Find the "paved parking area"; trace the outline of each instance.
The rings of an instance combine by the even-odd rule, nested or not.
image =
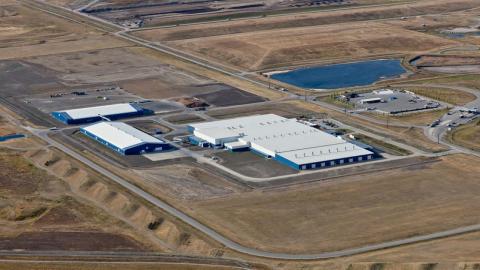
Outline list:
[[[436,101],[415,95],[414,93],[408,91],[383,89],[347,97],[351,103],[355,104],[356,109],[377,111],[383,113],[395,114],[431,109],[443,108],[443,105]]]

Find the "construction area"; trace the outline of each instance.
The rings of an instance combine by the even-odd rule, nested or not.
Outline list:
[[[461,0],[236,1],[92,0],[0,0],[0,214],[0,269],[145,269],[366,270],[395,269],[422,270],[478,268],[480,213],[475,202],[479,192],[480,82],[478,75],[480,40],[475,34],[480,12],[477,1]],[[337,86],[329,88],[297,87],[264,75],[306,68],[341,65]],[[363,84],[346,85],[352,63],[389,61],[402,70],[397,76],[384,75]],[[454,34],[472,32],[461,37],[448,36],[449,30]],[[360,73],[374,74],[367,64]]]

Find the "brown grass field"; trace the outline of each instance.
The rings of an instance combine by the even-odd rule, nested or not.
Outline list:
[[[5,59],[22,58],[36,56],[80,51],[87,50],[118,47],[126,46],[128,43],[122,41],[73,23],[51,16],[39,11],[33,10],[17,4],[7,7],[13,12],[11,16],[0,17],[0,59]]]
[[[448,112],[448,109],[443,109],[439,110],[433,110],[425,112],[418,112],[410,113],[402,115],[395,116],[385,115],[373,112],[368,112],[362,113],[368,116],[374,118],[385,121],[385,124],[388,120],[391,126],[392,125],[396,124],[394,123],[407,124],[422,126],[426,126],[429,125],[436,120]]]
[[[151,29],[138,31],[135,34],[145,39],[164,42],[195,54],[215,61],[250,70],[256,70],[329,61],[348,60],[369,57],[395,56],[422,53],[459,43],[438,36],[422,33],[426,29],[468,24],[465,16],[458,12],[453,14],[451,19],[445,20],[430,16],[414,17],[400,21],[400,16],[419,15],[465,10],[476,6],[470,1],[456,1],[419,1],[414,4],[402,4],[379,7],[371,7],[325,12],[321,12],[216,23],[182,26],[163,29]]]
[[[478,207],[471,203],[480,189],[477,164],[480,159],[461,155],[443,157],[436,162],[416,165],[411,167],[347,177],[328,183],[320,183],[294,187],[251,192],[225,199],[215,199],[195,205],[195,215],[217,229],[240,242],[260,249],[295,253],[308,252],[330,251],[401,238],[478,223],[480,220]],[[457,178],[460,173],[462,178]]]
[[[457,90],[445,88],[423,87],[402,87],[419,95],[430,98],[440,101],[455,105],[461,106],[465,104],[475,100],[476,96],[468,92]]]
[[[218,266],[212,266],[195,264],[181,263],[155,263],[151,262],[137,263],[115,263],[93,262],[43,262],[39,261],[34,263],[30,262],[16,262],[0,261],[0,270],[9,270],[13,269],[22,270],[96,270],[114,270],[118,269],[129,270],[203,270],[229,270],[242,269],[238,267]]]
[[[464,147],[470,149],[477,151],[480,151],[480,120],[476,120],[466,125],[463,125],[455,129],[446,136],[448,140],[453,143]]]
[[[304,63],[341,59],[361,58],[386,55],[415,54],[456,44],[454,42],[441,38],[376,22],[358,22],[332,25],[282,29],[204,38],[190,39],[169,43],[184,50],[198,54],[221,62],[225,61],[229,64],[250,70],[258,70]]]

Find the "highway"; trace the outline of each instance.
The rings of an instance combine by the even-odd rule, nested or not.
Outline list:
[[[52,146],[78,160],[95,171],[138,196],[175,217],[222,244],[229,249],[242,253],[254,256],[274,259],[293,260],[313,260],[333,258],[347,256],[410,244],[424,241],[437,239],[480,230],[480,224],[472,225],[434,233],[425,235],[412,237],[359,247],[336,251],[312,254],[298,254],[278,253],[259,250],[249,247],[244,246],[229,239],[201,222],[150,194],[126,180],[107,170],[62,144],[52,139],[48,135],[49,131],[30,127],[23,127]],[[266,84],[242,76],[234,72],[223,69],[199,59],[194,58],[181,52],[174,51],[171,48],[145,41],[129,35],[120,30],[116,35],[139,45],[153,49],[176,57],[183,60],[220,72],[224,74],[242,79],[261,86],[268,87]],[[52,6],[43,2],[35,1],[28,1],[24,0],[23,2],[30,3],[35,2],[35,7],[48,13],[68,19],[74,20],[68,16],[69,12],[76,15],[80,15],[87,20],[94,20],[97,26],[100,19],[94,19],[90,16],[77,12],[58,7]],[[111,28],[119,29],[117,25],[112,26],[111,23],[100,22],[107,25]],[[85,22],[78,21],[80,24]]]

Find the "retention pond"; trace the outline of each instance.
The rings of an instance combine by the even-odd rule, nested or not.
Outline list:
[[[278,73],[271,75],[273,79],[299,87],[311,89],[333,89],[369,85],[380,80],[397,77],[406,72],[405,68],[401,65],[401,61],[397,59],[390,59],[386,60],[373,60],[349,63],[310,67],[298,69],[282,73]]]

